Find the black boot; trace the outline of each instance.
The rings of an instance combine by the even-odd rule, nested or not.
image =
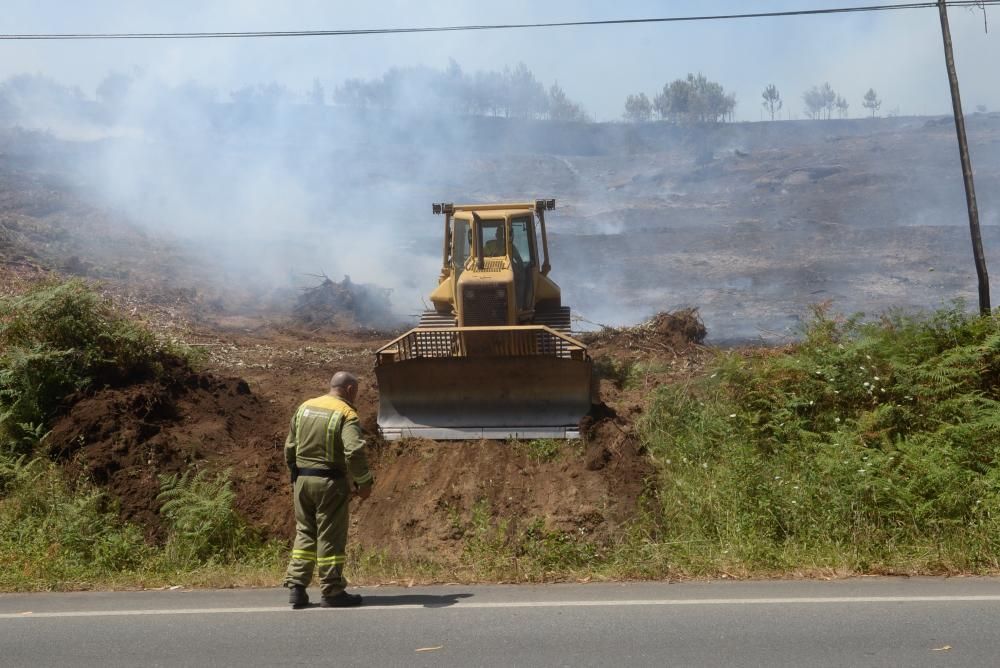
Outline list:
[[[333,596],[324,596],[321,601],[321,607],[328,608],[333,608],[356,607],[362,605],[362,599],[361,595],[355,594],[349,594],[345,590]]]
[[[293,609],[301,609],[309,605],[309,598],[305,587],[300,585],[294,585],[290,587],[289,602]]]

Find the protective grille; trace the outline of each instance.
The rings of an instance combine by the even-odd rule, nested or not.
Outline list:
[[[392,347],[394,361],[421,358],[499,356],[541,356],[580,359],[587,359],[586,349],[574,340],[542,326],[525,326],[514,329],[502,330],[467,330],[462,328],[414,329],[396,341],[379,350],[380,354]]]
[[[487,284],[489,285],[465,286],[462,290],[465,326],[494,326],[507,324],[507,308],[508,304],[506,287],[498,284]]]
[[[444,331],[426,331],[414,330],[400,347],[401,352],[405,351],[406,358],[433,357],[448,357],[457,354],[459,349],[459,338],[454,332]]]

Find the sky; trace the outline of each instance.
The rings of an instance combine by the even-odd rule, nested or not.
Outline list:
[[[737,95],[736,120],[761,120],[761,89],[773,82],[785,98],[783,117],[804,118],[802,92],[826,81],[851,104],[851,116],[864,115],[862,96],[873,87],[883,100],[882,113],[917,115],[949,113],[950,107],[937,10],[906,11],[707,22],[397,35],[299,38],[147,41],[0,41],[0,80],[19,73],[39,73],[79,87],[89,96],[108,72],[139,69],[169,83],[197,82],[227,92],[251,84],[275,81],[304,94],[317,78],[329,92],[347,78],[376,78],[393,66],[423,65],[443,69],[452,58],[466,71],[498,69],[524,61],[545,84],[556,82],[596,120],[619,120],[627,94],[644,92],[651,97],[667,82],[700,71]],[[266,2],[260,0],[88,1],[5,0],[0,20],[0,33],[240,31],[374,28],[634,18],[792,10],[873,4],[875,0],[637,0],[612,3],[593,0],[508,1],[496,3],[444,0],[431,3],[400,0],[356,2],[310,0]],[[1000,7],[987,9],[990,32],[984,31],[983,12],[957,8],[950,10],[963,98],[967,112],[981,105],[1000,111],[1000,92],[995,71],[1000,59]]]

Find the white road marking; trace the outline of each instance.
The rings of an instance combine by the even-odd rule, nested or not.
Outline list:
[[[965,596],[879,596],[831,597],[729,598],[705,599],[665,599],[545,601],[480,602],[457,602],[453,604],[432,604],[367,605],[349,610],[351,612],[409,610],[424,609],[451,610],[466,609],[556,608],[579,607],[675,606],[768,605],[881,604],[933,602],[941,603],[1000,602],[1000,595],[969,595]],[[26,619],[206,614],[288,613],[293,614],[304,614],[307,610],[293,611],[289,606],[269,606],[263,607],[196,608],[34,612],[0,613],[0,619]],[[309,610],[328,612],[333,611],[348,612],[343,609],[324,609],[316,607]]]

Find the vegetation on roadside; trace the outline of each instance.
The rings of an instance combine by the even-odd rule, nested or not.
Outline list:
[[[169,585],[179,582],[225,586],[242,577],[256,583],[273,583],[275,570],[286,555],[285,545],[264,542],[236,516],[227,473],[212,475],[203,473],[163,481],[164,516],[169,535],[163,547],[147,543],[139,526],[120,521],[115,504],[103,492],[84,481],[70,485],[59,467],[45,459],[5,454],[0,455],[0,564],[0,590],[11,591]]]
[[[71,394],[96,387],[142,381],[167,373],[170,367],[190,362],[186,349],[162,343],[144,326],[117,314],[112,305],[79,281],[46,284],[23,296],[0,298],[0,563],[0,590],[63,588],[72,589],[98,584],[168,582],[182,574],[185,578],[239,564],[240,569],[262,565],[272,566],[284,548],[264,543],[235,512],[233,494],[227,472],[212,475],[205,471],[161,478],[162,513],[169,535],[163,547],[149,544],[138,526],[120,522],[115,504],[104,493],[84,479],[72,484],[59,466],[40,455],[39,443]]]
[[[553,531],[539,517],[498,517],[484,500],[463,520],[455,513],[455,536],[464,546],[457,563],[404,559],[352,546],[347,576],[357,583],[431,581],[535,581],[577,579],[805,574],[998,572],[1000,562],[1000,317],[972,316],[959,307],[927,315],[890,314],[876,319],[834,317],[819,308],[797,344],[780,349],[722,351],[704,374],[684,384],[661,385],[653,394],[639,426],[640,439],[657,468],[633,520],[613,539],[596,540],[587,530]],[[271,585],[280,580],[288,549],[283,542],[266,542],[237,514],[228,472],[191,471],[161,478],[161,513],[168,537],[161,545],[147,542],[140,527],[120,522],[114,502],[87,481],[71,483],[56,464],[32,454],[67,393],[114,381],[115,373],[158,374],[170,353],[139,325],[118,319],[108,305],[79,284],[63,284],[0,305],[0,561],[0,590],[169,585]],[[579,445],[543,440],[510,444],[536,462],[578,455]],[[615,364],[610,358],[602,368],[605,376],[630,386],[647,377],[641,364]]]
[[[0,453],[27,454],[46,431],[48,423],[62,408],[67,397],[86,388],[144,380],[162,374],[167,366],[180,363],[191,355],[186,349],[162,343],[144,326],[117,313],[111,304],[81,281],[43,284],[25,295],[0,298]]]
[[[969,316],[959,307],[926,316],[891,314],[873,321],[834,318],[819,308],[799,345],[782,350],[735,351],[721,355],[707,375],[686,385],[663,386],[657,391],[642,427],[645,441],[661,472],[643,522],[655,560],[685,573],[759,573],[830,569],[845,572],[995,572],[1000,554],[1000,318]]]
[[[685,384],[663,385],[654,394],[640,426],[642,440],[658,470],[634,519],[612,544],[594,542],[584,533],[546,532],[538,518],[493,518],[479,506],[465,532],[464,572],[473,579],[519,581],[571,578],[619,578],[884,573],[987,573],[1000,567],[1000,318],[968,315],[961,306],[926,315],[889,314],[873,320],[835,317],[818,308],[799,344],[776,350],[762,349],[721,352],[704,375]],[[632,367],[619,367],[604,365],[626,385],[635,374]]]

